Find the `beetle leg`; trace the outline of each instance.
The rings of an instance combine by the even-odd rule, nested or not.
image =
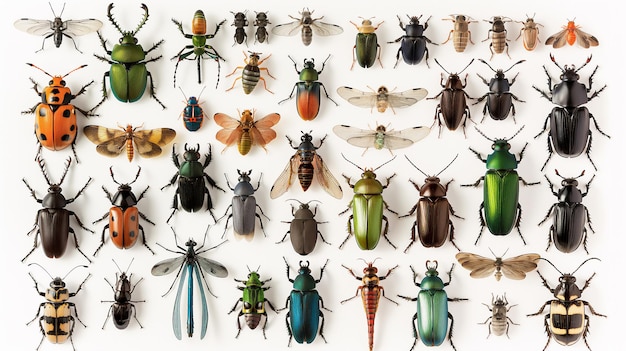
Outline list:
[[[323,243],[324,241],[324,243],[329,245],[331,244],[327,241],[325,239],[320,231],[318,229],[317,233],[320,237]],[[321,223],[327,223],[325,222],[318,222],[318,224]]]
[[[237,325],[238,331],[236,335],[236,337],[237,339],[240,334],[242,329],[240,321],[240,317],[244,314],[242,311],[240,311],[237,317]]]
[[[285,320],[287,331],[289,336],[288,343],[288,347],[289,347],[293,338],[293,334],[290,326],[289,321],[291,313],[289,312],[288,311]],[[289,301],[289,298],[288,299]]]
[[[385,222],[385,224],[383,232],[383,236],[390,245],[395,249],[397,248],[390,240],[387,235],[388,231],[389,224],[386,216],[383,215],[382,218]],[[384,201],[383,202],[384,204]],[[386,204],[385,205],[386,207]],[[382,278],[381,279],[382,281]]]
[[[460,251],[460,249],[456,244],[454,241],[454,228],[453,224],[451,220],[449,220],[449,233],[450,241],[455,248],[459,251]]]
[[[480,204],[479,211],[479,215],[480,225],[481,227],[480,232],[474,244],[477,245],[478,242],[483,232],[486,225],[485,220],[483,216],[484,202]]]
[[[551,158],[553,155],[553,150],[551,138],[549,135],[547,139],[548,148],[548,152],[549,156],[548,157],[544,163],[541,169],[541,171],[543,171],[548,162]],[[589,158],[589,154],[587,152],[587,154]],[[589,150],[589,146],[588,145],[588,150]],[[593,161],[592,164],[593,166]],[[595,164],[594,167],[595,169]],[[591,144],[587,144],[589,145]]]
[[[147,245],[145,233],[144,229],[139,223],[139,226],[138,226],[141,233],[142,238],[142,242],[145,247],[154,255],[155,254],[153,250]]]
[[[596,130],[606,137],[609,138],[611,137],[608,135],[599,128],[597,121],[594,116],[590,113],[589,116],[591,120],[593,120]]]
[[[353,215],[350,215],[350,216],[347,222],[347,227],[348,235],[340,245],[339,248],[340,249],[343,247],[350,237],[351,236],[353,235],[352,230],[352,223]],[[341,213],[344,213],[348,210],[346,209],[347,210]]]
[[[538,226],[542,225],[548,218],[550,218],[554,209],[557,205],[558,204],[553,204],[549,209],[546,215],[541,222],[538,223]],[[552,226],[551,229],[553,228]]]
[[[90,262],[88,263],[92,263],[92,262],[83,252],[80,248],[78,242],[76,234],[73,228],[69,227],[69,228],[68,232],[72,234],[74,239],[76,249]],[[77,218],[75,215],[75,214],[73,215]]]
[[[596,312],[592,307],[587,301],[581,300],[582,303],[589,308],[590,312],[594,315],[604,317],[606,317],[607,316]],[[592,279],[590,277],[588,281]],[[595,276],[595,273],[594,274]],[[581,291],[582,293],[582,290]]]
[[[552,337],[552,333],[550,330],[549,320],[550,318],[550,314],[546,314],[544,318],[544,325],[545,331],[547,335],[548,336],[547,341],[542,351],[545,351],[550,342]]]
[[[295,89],[297,85],[297,83],[295,84],[294,85],[290,94],[288,97],[288,98],[282,100],[277,103],[280,104],[284,102],[293,98],[293,96]]]
[[[96,249],[92,255],[95,257],[104,244],[105,240],[105,233],[108,228],[109,228],[109,224],[106,224],[103,228],[101,236],[101,239],[100,244],[97,249]],[[103,217],[102,219],[106,218],[107,217]],[[108,217],[108,212],[107,215]]]
[[[517,219],[515,223],[515,227],[518,232],[518,233],[524,244],[525,246],[526,244],[525,240],[521,232],[520,228],[522,213],[522,208],[520,204],[519,203],[517,204],[518,214]]]
[[[453,343],[452,338],[453,334],[453,330],[454,320],[452,315],[449,311],[448,313],[448,317],[450,320],[450,327],[449,331],[448,338],[453,349],[454,350],[456,351],[456,348]]]
[[[324,335],[323,336],[323,331],[324,323],[325,319],[322,311],[320,309],[319,314],[319,318],[321,318],[320,328],[319,331],[319,335],[321,336],[325,343],[327,343],[327,341]],[[322,308],[324,308],[323,305]]]
[[[595,164],[591,158],[590,153],[592,141],[592,134],[590,129],[588,132],[587,150],[586,148],[585,153],[586,154],[590,162],[596,171],[597,171],[597,168]]]
[[[341,305],[342,304],[355,298],[358,296],[359,296],[359,292],[361,291],[363,287],[361,286],[359,286],[356,291],[355,295],[347,299],[340,301]],[[354,275],[350,269],[349,268],[350,273]],[[356,279],[360,280],[359,278]]]

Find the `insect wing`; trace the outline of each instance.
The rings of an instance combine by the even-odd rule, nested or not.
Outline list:
[[[502,263],[502,272],[504,276],[510,279],[518,280],[522,280],[526,277],[526,273],[530,272],[537,268],[537,264],[536,262],[541,256],[537,254],[525,254],[503,260]]]
[[[277,25],[273,28],[272,29],[272,33],[276,35],[285,36],[293,36],[299,33],[300,32],[300,28],[302,24],[301,20],[296,20],[291,22]]]
[[[547,45],[552,45],[554,49],[563,47],[566,44],[568,31],[569,30],[565,29],[547,38],[546,42],[544,43]]]
[[[337,93],[344,99],[350,103],[358,107],[367,108],[372,108],[376,105],[377,99],[378,94],[374,92],[366,92],[353,88],[345,86],[342,86],[337,89]]]
[[[322,159],[319,155],[315,154],[313,160],[313,165],[316,171],[314,173],[318,181],[327,192],[332,196],[338,199],[341,199],[343,195],[342,189],[337,180],[332,174],[325,164]]]
[[[470,276],[474,278],[484,278],[489,276],[496,270],[495,260],[478,255],[470,253],[464,252],[460,252],[455,255],[458,262],[465,268],[471,271]]]
[[[579,29],[575,29],[576,34],[577,42],[580,46],[584,48],[588,48],[591,46],[596,46],[600,45],[598,39],[594,36]]]
[[[206,334],[208,323],[208,309],[206,301],[206,296],[205,294],[201,277],[201,273],[198,264],[202,258],[200,257],[195,257],[198,259],[194,265],[195,269],[194,270],[197,283],[200,291],[201,299],[201,311],[202,315],[201,334],[200,338],[202,339]],[[225,278],[227,275],[226,267],[222,267],[226,273],[224,276]]]
[[[84,19],[82,20],[69,20],[64,22],[66,28],[64,31],[64,33],[75,36],[79,36],[87,34],[94,32],[98,30],[102,27],[103,23],[101,21],[94,19]]]
[[[168,128],[159,128],[155,129],[134,131],[133,138],[136,148],[141,156],[148,158],[159,156],[162,152],[162,147],[173,141],[176,135],[175,130]]]
[[[417,88],[409,90],[398,93],[388,93],[387,99],[389,104],[394,108],[398,108],[407,107],[412,105],[423,99],[428,95],[428,90],[421,88]]]
[[[180,269],[184,262],[186,258],[185,256],[180,256],[178,257],[164,260],[159,262],[153,266],[151,270],[151,274],[155,276],[160,276],[169,274],[173,272],[178,269]]]
[[[250,131],[253,136],[252,140],[253,144],[257,144],[263,146],[270,142],[276,138],[276,133],[271,127],[278,123],[280,119],[280,115],[277,113],[272,113],[254,122],[253,127]]]
[[[299,166],[300,166],[300,158],[298,152],[291,157],[291,158],[284,169],[279,176],[273,185],[270,191],[270,198],[274,199],[280,196],[286,192],[291,185],[294,174],[296,174]]]
[[[223,128],[216,133],[216,139],[221,142],[227,146],[230,146],[236,143],[240,138],[243,131],[243,126],[239,120],[222,113],[215,113],[214,118],[215,122]]]
[[[315,35],[326,36],[335,35],[343,33],[343,29],[339,26],[334,24],[324,23],[326,22],[313,21],[315,22],[311,23],[311,27]]]
[[[183,267],[182,270],[175,300],[174,305],[172,317],[172,325],[175,336],[178,340],[182,340],[182,334],[180,317],[180,313],[181,295],[186,278],[187,274],[187,270],[186,267]],[[188,305],[192,303],[191,301],[188,301]],[[184,256],[180,258],[184,258]]]
[[[124,130],[107,128],[102,126],[89,125],[84,127],[83,132],[89,140],[97,145],[96,151],[104,156],[113,157],[117,156],[125,150],[126,133]]]
[[[33,35],[43,36],[54,31],[52,28],[53,26],[53,22],[49,20],[39,20],[26,18],[22,18],[14,22],[14,25],[16,29],[20,30]]]
[[[349,126],[345,125],[336,125],[333,129],[333,131],[336,135],[345,140],[352,145],[359,147],[366,148],[373,147],[376,140],[376,131],[372,130],[367,130]]]
[[[419,127],[414,127],[405,129],[398,131],[387,131],[385,134],[384,143],[384,147],[392,150],[397,149],[408,147],[421,140],[427,136],[430,132],[430,128],[421,126]]]
[[[196,256],[197,261],[202,271],[219,278],[224,278],[228,276],[227,268],[220,263],[216,261],[202,257]]]

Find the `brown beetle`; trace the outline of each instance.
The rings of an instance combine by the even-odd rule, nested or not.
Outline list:
[[[455,15],[450,15],[451,18],[445,18],[441,20],[449,20],[453,21],[454,25],[453,29],[449,33],[448,38],[441,44],[446,44],[452,36],[454,48],[456,52],[464,52],[467,46],[468,42],[474,44],[471,39],[471,31],[469,31],[469,23],[473,23],[478,22],[471,20],[471,17],[460,14]]]

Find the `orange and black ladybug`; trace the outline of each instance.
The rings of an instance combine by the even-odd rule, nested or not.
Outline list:
[[[77,132],[76,110],[80,111],[85,117],[94,116],[92,112],[84,110],[70,103],[71,101],[85,92],[86,88],[95,82],[93,80],[89,83],[83,86],[78,93],[74,95],[66,85],[64,78],[71,73],[88,65],[83,65],[76,68],[62,76],[53,76],[42,69],[30,63],[26,63],[30,66],[38,69],[52,78],[46,87],[40,92],[38,89],[38,83],[31,79],[34,84],[33,88],[37,94],[41,96],[41,101],[28,110],[22,111],[22,114],[35,114],[36,118],[35,123],[35,133],[39,143],[38,154],[40,154],[42,146],[53,151],[61,150],[71,146],[75,156],[76,154],[74,146]]]

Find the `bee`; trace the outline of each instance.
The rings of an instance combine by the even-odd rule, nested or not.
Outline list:
[[[272,30],[272,34],[283,36],[293,36],[300,32],[303,44],[306,46],[311,45],[313,34],[321,36],[327,36],[340,34],[344,31],[340,26],[319,21],[324,17],[312,18],[313,11],[304,8],[303,11],[298,13],[302,16],[299,18],[289,15],[289,17],[295,20],[295,21],[277,25]]]
[[[215,113],[214,118],[215,122],[223,128],[217,132],[216,139],[226,145],[222,153],[230,146],[237,143],[238,149],[241,155],[247,155],[253,145],[259,145],[265,149],[265,145],[276,138],[276,132],[271,128],[280,121],[280,115],[277,113],[270,114],[254,122],[254,111],[244,110],[239,120],[222,113]]]
[[[135,147],[142,157],[149,158],[159,156],[162,152],[162,147],[173,141],[176,135],[175,130],[168,128],[162,128],[142,130],[136,130],[143,126],[133,127],[129,123],[125,128],[119,125],[119,129],[106,128],[102,126],[92,125],[85,126],[83,131],[89,140],[97,145],[96,151],[102,155],[110,157],[116,157],[125,150],[128,158],[129,162],[133,160]]]
[[[416,88],[400,92],[389,91],[384,85],[375,90],[368,86],[371,92],[366,92],[346,86],[342,86],[337,89],[337,93],[348,102],[358,107],[369,108],[372,112],[375,106],[380,113],[384,113],[387,108],[391,108],[392,112],[395,114],[394,108],[402,108],[410,106],[425,98],[428,94],[428,90],[421,88]]]
[[[545,43],[547,45],[552,45],[555,49],[563,47],[566,43],[572,46],[576,41],[582,48],[588,48],[591,46],[598,46],[599,42],[596,37],[579,29],[580,28],[573,20],[568,22],[567,26],[562,26],[563,30],[549,37],[548,38]]]
[[[536,261],[540,258],[539,254],[530,253],[517,256],[506,259],[502,259],[502,257],[497,257],[494,253],[495,260],[478,255],[466,252],[460,252],[455,255],[458,262],[465,268],[471,271],[470,276],[474,278],[484,278],[490,275],[495,271],[494,275],[497,281],[500,281],[502,275],[510,279],[521,280],[525,278],[527,273],[536,269],[537,265]]]
[[[345,140],[350,144],[358,147],[365,148],[363,155],[371,146],[378,150],[385,148],[393,155],[392,150],[408,147],[421,140],[429,134],[431,128],[421,126],[408,128],[396,131],[392,129],[388,129],[384,125],[379,125],[374,129],[365,130],[345,125],[337,125],[332,129],[336,135]]]

